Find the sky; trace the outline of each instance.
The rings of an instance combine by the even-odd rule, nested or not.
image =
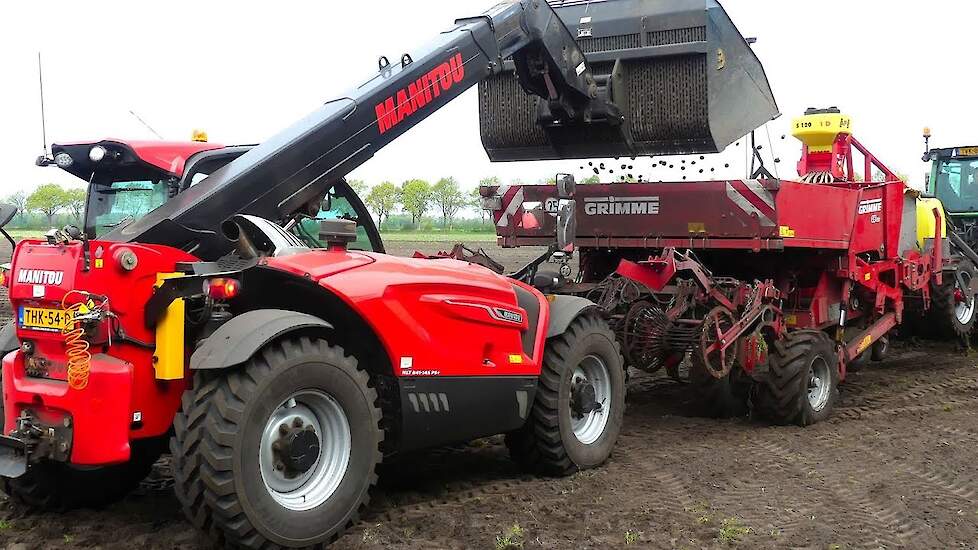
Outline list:
[[[131,110],[168,140],[188,140],[194,127],[206,130],[213,142],[225,144],[258,143],[366,79],[375,70],[379,55],[395,59],[416,50],[460,17],[478,15],[490,7],[494,0],[390,0],[249,2],[245,1],[89,2],[50,0],[41,11],[35,1],[4,0],[0,5],[0,153],[6,173],[0,178],[0,197],[49,182],[80,186],[81,182],[55,168],[35,168],[34,159],[43,152],[36,53],[42,52],[48,141],[86,141],[104,138],[152,139],[156,137],[131,114]],[[793,178],[800,147],[788,134],[791,120],[810,106],[838,106],[854,118],[854,134],[893,170],[909,175],[913,185],[923,185],[922,127],[932,127],[935,147],[978,143],[972,108],[978,83],[973,63],[978,4],[972,0],[932,0],[928,2],[895,2],[888,0],[726,0],[721,2],[744,35],[759,38],[754,48],[765,67],[783,116],[757,135],[765,146],[770,132],[779,177]],[[581,161],[491,164],[479,138],[475,89],[437,112],[350,175],[372,185],[387,180],[398,183],[414,177],[432,181],[452,175],[467,189],[488,175],[535,184],[560,172],[580,172]],[[744,149],[733,147],[709,160],[719,179],[744,177]],[[673,175],[658,170],[655,178],[680,179],[678,168]],[[636,173],[653,161],[640,158]],[[771,167],[771,147],[764,148]]]

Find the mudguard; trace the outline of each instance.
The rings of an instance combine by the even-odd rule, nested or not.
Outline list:
[[[287,333],[302,329],[313,328],[331,329],[332,325],[322,319],[307,314],[284,310],[266,309],[247,312],[233,318],[224,324],[203,342],[190,358],[190,370],[211,370],[227,368],[243,363],[268,343]]]
[[[16,336],[16,325],[14,321],[4,324],[0,330],[0,357],[19,348],[20,344]]]
[[[574,320],[582,313],[589,309],[598,307],[594,303],[587,299],[581,297],[573,296],[556,295],[547,297],[550,302],[550,315],[547,333],[547,339],[563,334]]]

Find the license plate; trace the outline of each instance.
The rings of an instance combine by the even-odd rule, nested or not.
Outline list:
[[[67,311],[59,309],[40,308],[30,307],[21,307],[19,313],[19,323],[21,328],[48,331],[61,331],[67,329],[71,321],[71,314]]]

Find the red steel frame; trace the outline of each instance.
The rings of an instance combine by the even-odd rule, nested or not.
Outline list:
[[[837,182],[822,184],[767,180],[589,185],[577,187],[577,244],[582,250],[582,269],[587,283],[591,256],[640,259],[638,263],[622,261],[616,273],[643,283],[654,291],[663,289],[680,271],[692,276],[712,301],[734,311],[735,304],[714,289],[703,268],[676,250],[696,249],[739,265],[709,265],[716,269],[769,270],[774,279],[759,284],[788,302],[776,311],[786,322],[771,328],[838,328],[840,378],[845,379],[845,365],[903,321],[905,294],[919,293],[927,305],[931,280],[939,284],[944,261],[940,228],[929,251],[916,251],[900,241],[907,196],[913,196],[896,174],[851,135],[843,134],[835,140],[832,151],[811,153],[805,146],[798,172],[830,172]],[[547,206],[556,198],[555,186],[506,186],[483,188],[482,195],[492,207],[501,247],[550,244],[554,231],[555,217]],[[756,305],[719,339],[730,341],[742,336],[757,319]],[[816,282],[795,289],[785,275],[795,270],[817,275]],[[862,182],[855,174],[854,150],[864,156]],[[850,321],[863,329],[847,339],[842,329]],[[854,298],[870,298],[869,308],[852,308]],[[883,175],[885,182],[872,182],[873,168]],[[942,227],[941,211],[933,210],[938,228]],[[728,251],[744,250],[745,255],[732,257]]]

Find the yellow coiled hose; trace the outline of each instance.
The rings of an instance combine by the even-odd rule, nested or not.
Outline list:
[[[76,320],[80,316],[92,316],[93,312],[106,306],[105,302],[95,308],[89,299],[91,295],[86,292],[74,290],[67,293],[62,300],[61,305],[69,316],[64,329],[62,330],[66,351],[67,380],[70,388],[77,390],[84,390],[88,385],[91,363],[90,343],[85,338],[85,331],[82,323]],[[74,294],[81,295],[84,299],[68,306],[67,299]]]

